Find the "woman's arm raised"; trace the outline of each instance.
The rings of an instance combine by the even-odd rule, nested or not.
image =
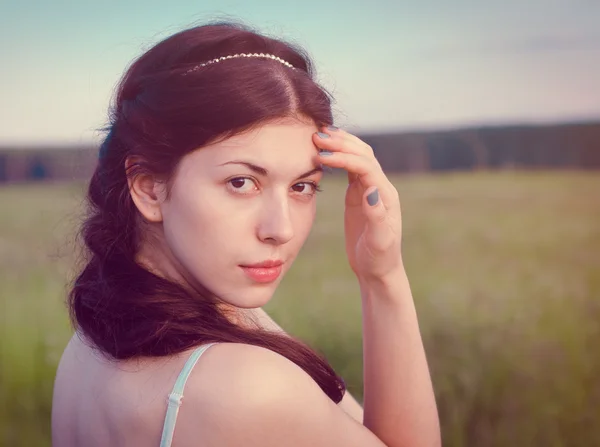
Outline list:
[[[320,161],[327,166],[345,169],[348,173],[348,186],[345,199],[345,246],[350,265],[358,279],[361,290],[363,317],[364,397],[364,425],[389,447],[423,446],[432,447],[441,445],[439,422],[434,394],[413,300],[401,253],[402,222],[398,192],[385,175],[374,155],[372,148],[355,136],[336,128],[326,128],[313,136],[313,141],[320,150]]]

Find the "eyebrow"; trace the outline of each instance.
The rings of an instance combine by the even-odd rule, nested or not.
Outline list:
[[[254,172],[262,176],[269,176],[269,171],[264,168],[248,162],[242,161],[228,161],[230,162],[223,163],[218,166],[222,166],[232,164],[236,164],[245,166]],[[323,172],[323,169],[320,165],[302,174],[296,178],[296,180],[308,177],[316,173]]]

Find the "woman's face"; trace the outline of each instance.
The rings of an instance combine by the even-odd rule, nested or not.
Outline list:
[[[316,189],[322,177],[322,171],[317,159],[317,150],[310,136],[317,130],[316,125],[289,120],[278,124],[267,124],[253,131],[201,148],[184,157],[173,180],[170,198],[161,205],[165,241],[178,274],[192,282],[198,282],[226,303],[243,308],[255,308],[265,305],[273,294],[282,277],[290,267],[310,232],[316,212]]]

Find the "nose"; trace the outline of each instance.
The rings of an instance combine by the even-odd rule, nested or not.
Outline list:
[[[275,245],[281,245],[290,241],[294,235],[294,231],[291,216],[291,212],[287,197],[272,197],[266,201],[262,213],[261,218],[259,222],[257,234],[259,239],[263,242]]]

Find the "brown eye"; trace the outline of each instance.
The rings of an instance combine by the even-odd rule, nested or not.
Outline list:
[[[230,189],[234,192],[240,194],[248,194],[258,189],[256,184],[254,180],[250,178],[244,177],[238,177],[229,180],[228,183]]]
[[[242,188],[245,184],[247,180],[248,179],[240,178],[236,178],[238,179],[234,179],[230,182],[233,187],[237,189]]]
[[[292,186],[292,190],[303,195],[313,195],[318,191],[320,191],[318,185],[312,182],[302,182],[296,184]]]

